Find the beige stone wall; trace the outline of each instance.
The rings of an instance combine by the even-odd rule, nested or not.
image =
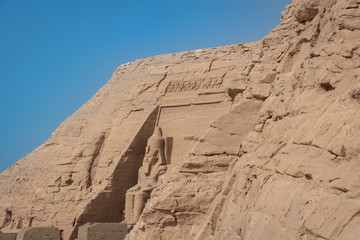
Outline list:
[[[1,233],[0,231],[0,240],[16,240],[17,234],[18,233]]]
[[[198,141],[210,126],[212,122],[220,116],[229,111],[230,105],[228,102],[223,102],[219,103],[209,103],[198,105],[193,104],[185,106],[166,106],[162,108],[158,126],[162,127],[165,137],[173,137],[172,152],[170,159],[169,171],[179,166],[189,154],[192,148],[196,145]]]
[[[123,240],[125,237],[127,233],[127,225],[123,223],[89,223],[84,225],[79,228],[78,240]]]
[[[52,227],[28,227],[20,230],[18,233],[16,240],[60,240],[60,232],[58,228]]]

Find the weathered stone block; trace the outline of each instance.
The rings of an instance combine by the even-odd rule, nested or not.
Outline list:
[[[301,2],[297,7],[295,11],[295,18],[300,22],[307,21],[311,21],[318,13],[319,4],[319,0],[309,0]]]
[[[89,223],[84,225],[79,228],[78,236],[78,240],[108,240],[112,239],[123,240],[127,234],[127,224],[123,223]]]
[[[0,240],[16,240],[17,233],[1,233],[0,231]]]
[[[20,230],[18,233],[16,240],[60,240],[60,232],[58,228],[52,227],[28,227]]]

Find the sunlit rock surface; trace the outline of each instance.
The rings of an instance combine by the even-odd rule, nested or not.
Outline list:
[[[88,102],[59,126],[47,141],[0,175],[0,231],[13,232],[28,226],[55,226],[64,231],[65,239],[76,239],[79,226],[89,222],[120,222],[124,220],[125,200],[126,191],[137,184],[138,171],[142,164],[148,139],[152,135],[156,125],[161,126],[164,136],[171,138],[172,148],[168,155],[167,170],[159,179],[134,229],[128,234],[127,239],[309,239],[331,239],[356,240],[360,234],[360,2],[356,0],[294,0],[282,14],[280,24],[261,41],[157,56],[139,60],[120,66],[106,85]]]

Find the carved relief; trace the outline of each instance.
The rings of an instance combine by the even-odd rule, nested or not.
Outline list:
[[[147,201],[150,197],[151,192],[157,185],[159,176],[165,173],[167,169],[167,162],[165,158],[165,143],[164,139],[162,135],[162,131],[160,127],[156,127],[152,136],[148,140],[146,150],[142,165],[139,170],[138,175],[138,184],[131,188],[126,192],[125,209],[125,222],[130,226],[135,225],[139,218],[144,208]]]
[[[166,93],[178,93],[182,92],[195,91],[203,89],[207,89],[220,88],[222,84],[222,79],[209,79],[205,80],[194,81],[176,82],[170,82],[166,89]]]

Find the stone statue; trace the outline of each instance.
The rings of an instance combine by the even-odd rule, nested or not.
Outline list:
[[[141,166],[138,173],[138,184],[131,188],[126,192],[125,207],[125,222],[130,226],[135,225],[139,218],[147,201],[150,197],[151,191],[156,187],[158,180],[159,176],[166,172],[167,168],[164,149],[165,149],[165,143],[164,139],[162,135],[162,131],[160,127],[156,127],[152,136],[148,139],[147,144],[145,155]]]

